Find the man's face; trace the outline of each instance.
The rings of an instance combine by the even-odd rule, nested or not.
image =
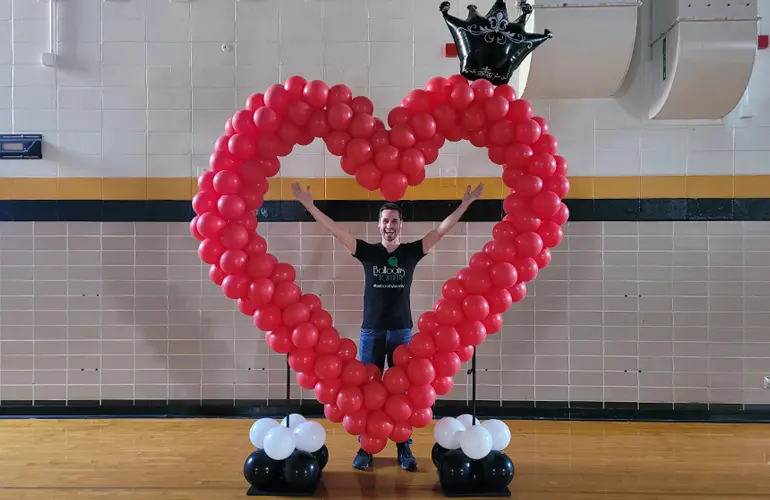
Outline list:
[[[402,221],[398,211],[394,210],[383,210],[380,216],[378,226],[384,240],[388,242],[393,242],[399,237],[402,225]]]

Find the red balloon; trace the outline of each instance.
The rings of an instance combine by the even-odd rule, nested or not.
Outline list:
[[[408,441],[412,435],[412,426],[407,422],[395,422],[393,428],[393,429],[389,436],[390,440],[397,443],[403,443]]]
[[[243,276],[229,275],[225,277],[222,283],[221,288],[226,297],[233,299],[238,299],[245,298],[248,293],[249,280]]]
[[[199,233],[205,238],[219,238],[228,224],[221,218],[211,212],[207,212],[196,217],[198,217],[196,226]]]
[[[433,418],[433,413],[431,408],[427,408],[419,410],[414,410],[411,417],[410,416],[409,422],[413,427],[418,428],[423,428],[430,424]]]
[[[411,355],[417,358],[431,358],[436,352],[437,348],[433,338],[430,334],[419,332],[412,336],[410,343],[408,344],[408,348]]]
[[[409,390],[408,396],[410,404],[414,410],[429,408],[436,402],[436,393],[432,385],[412,385]],[[458,361],[457,365],[459,370],[460,365]],[[450,353],[455,356],[457,354]]]
[[[462,281],[457,278],[451,278],[446,281],[442,287],[442,294],[444,298],[451,300],[461,301],[467,294]]]
[[[218,264],[221,256],[226,250],[216,239],[205,239],[198,245],[198,254],[202,261],[208,264]]]
[[[464,363],[470,361],[473,355],[474,351],[474,347],[469,345],[464,345],[459,348],[456,352],[460,359]]]
[[[531,258],[521,258],[516,260],[514,263],[517,269],[519,276],[519,280],[526,283],[527,282],[534,280],[538,273],[538,267],[536,262]]]
[[[438,322],[441,324],[453,326],[459,324],[463,319],[462,308],[458,302],[451,300],[442,300],[440,299],[434,308]]]
[[[461,369],[461,362],[459,357],[456,352],[443,352],[437,354],[434,358],[434,366],[437,377],[453,376]]]
[[[296,303],[299,299],[301,292],[300,288],[295,283],[287,281],[276,284],[274,294],[271,302],[279,308],[285,308],[292,304]]]
[[[485,340],[487,333],[482,321],[477,320],[462,322],[457,328],[460,337],[461,345],[474,346],[478,346]]]
[[[360,386],[365,382],[366,376],[366,369],[364,364],[360,361],[356,359],[350,359],[352,360],[346,361],[342,369],[341,378],[344,385],[355,386]]]
[[[430,139],[437,133],[437,124],[435,119],[429,113],[422,113],[414,116],[410,121],[410,125],[417,139]]]
[[[397,394],[403,394],[408,388],[410,383],[405,370],[398,366],[387,369],[383,376],[383,383],[385,387],[390,393]]]
[[[373,163],[369,162],[359,167],[355,175],[356,180],[361,186],[370,191],[377,189],[380,185],[382,178],[382,171],[376,167]]]
[[[533,114],[532,106],[526,99],[518,99],[510,103],[509,111],[507,117],[507,119],[513,122],[518,122],[530,119]]]
[[[240,250],[227,250],[220,256],[220,268],[226,273],[235,275],[240,274],[245,271],[248,258],[248,255],[244,252]],[[248,278],[244,277],[242,278],[245,280]],[[248,282],[245,286],[248,287]]]
[[[422,313],[417,322],[418,330],[424,333],[430,333],[436,330],[440,324],[437,317],[436,313],[432,311],[427,311]]]
[[[555,215],[559,210],[561,201],[558,195],[550,191],[542,191],[533,197],[532,202],[532,209],[537,216],[544,218],[549,218]]]
[[[321,331],[326,329],[332,326],[333,320],[331,315],[328,311],[324,310],[317,310],[311,313],[310,321]],[[301,302],[304,302],[303,299],[300,299]]]
[[[276,257],[270,254],[266,253],[251,258],[247,266],[247,273],[254,278],[266,278],[270,277],[275,266],[278,262]]]
[[[366,382],[378,381],[382,381],[382,375],[383,375],[381,370],[378,366],[371,364],[366,364]]]
[[[445,377],[437,377],[431,384],[435,391],[436,395],[446,395],[452,390],[454,377],[447,376]]]
[[[485,318],[489,313],[489,305],[485,298],[481,295],[470,295],[464,299],[462,303],[462,307],[465,318],[470,321],[479,321]]]
[[[383,407],[388,398],[388,392],[383,383],[378,381],[373,381],[368,383],[363,387],[362,392],[364,396],[364,407],[370,410],[376,410]]]
[[[326,104],[329,93],[329,87],[325,82],[318,80],[312,80],[307,83],[303,91],[303,96],[306,102],[314,109],[322,109]]]
[[[341,423],[346,415],[334,405],[330,404],[326,404],[324,407],[324,414],[327,419],[331,422],[336,423]]]
[[[303,322],[294,327],[292,334],[292,341],[298,348],[307,349],[313,348],[318,339],[319,333],[316,326],[309,322]]]
[[[338,332],[333,326],[320,331],[318,340],[315,347],[316,352],[320,354],[335,354],[339,351],[341,340]]]
[[[408,378],[413,384],[420,385],[430,384],[435,377],[435,370],[432,362],[430,359],[420,358],[416,358],[411,361],[407,367],[407,374]]]
[[[523,257],[533,257],[541,252],[543,248],[543,239],[535,232],[527,232],[518,235],[516,238],[516,255]]]
[[[310,373],[297,373],[296,377],[298,385],[304,389],[308,390],[312,390],[315,386],[318,381],[318,379],[314,374]]]
[[[337,398],[339,392],[342,386],[341,381],[337,378],[326,380],[319,380],[314,389],[314,395],[319,402],[323,404],[334,404]]]
[[[460,337],[455,327],[447,325],[441,325],[434,333],[435,344],[439,352],[446,352],[455,351],[460,345]]]
[[[472,269],[481,270],[490,268],[496,263],[490,256],[482,252],[478,252],[473,255],[469,261],[469,267]]]
[[[504,96],[495,96],[493,95],[486,100],[483,105],[485,114],[489,121],[498,121],[503,119],[507,114],[509,110],[509,102]]]
[[[385,413],[394,421],[403,421],[408,420],[412,413],[412,405],[409,398],[405,395],[399,394],[395,394],[388,398],[384,406]],[[410,388],[410,395],[412,391],[412,388]]]
[[[361,442],[360,442],[362,449],[371,454],[378,454],[384,449],[387,444],[387,438],[377,438],[362,433],[361,438]],[[391,429],[392,431],[392,424]]]
[[[302,323],[309,321],[310,317],[310,309],[307,305],[300,302],[297,302],[284,309],[282,313],[283,323],[289,327],[293,327]]]
[[[355,344],[351,339],[345,338],[346,339],[341,339],[340,344],[338,351],[338,355],[340,356],[343,361],[348,361],[355,358],[357,353],[357,348]]]
[[[489,310],[490,314],[486,318],[506,311],[512,306],[512,299],[507,287],[505,288],[495,288],[488,291],[484,296],[484,297],[489,305]],[[486,321],[485,317],[482,321]]]
[[[510,262],[499,262],[489,269],[489,273],[493,286],[497,288],[508,288],[514,285],[519,277],[515,267]]]
[[[381,191],[384,198],[388,201],[394,202],[400,200],[404,195],[408,187],[408,178],[403,173],[396,171],[391,171],[386,173],[382,176],[381,185]]]
[[[363,395],[360,388],[353,386],[347,386],[343,385],[337,396],[336,403],[337,407],[346,414],[356,413],[363,405]]]
[[[535,261],[539,269],[542,269],[546,267],[550,264],[552,257],[550,250],[546,247],[542,252],[533,258]]]
[[[331,380],[339,378],[342,372],[343,367],[341,359],[336,354],[321,354],[315,359],[314,370],[315,375],[321,380]]]
[[[367,421],[366,430],[366,434],[374,438],[381,439],[385,439],[389,436],[393,429],[393,419],[388,416],[383,410],[376,410],[371,412],[370,411]]]
[[[270,280],[266,278],[258,278],[249,285],[249,299],[260,307],[270,303],[273,299],[273,295],[275,292],[275,284]]]
[[[403,366],[407,365],[412,358],[412,354],[410,352],[410,348],[412,344],[408,345],[404,344],[405,345],[400,345],[394,350],[393,355],[393,359],[396,366]]]
[[[508,289],[512,299],[512,302],[515,303],[519,302],[525,298],[526,294],[526,287],[525,283],[521,282]]]
[[[295,348],[291,341],[289,329],[283,326],[280,326],[272,331],[266,333],[265,338],[267,345],[275,352],[279,354],[286,354]]]
[[[298,348],[292,350],[289,354],[288,359],[288,363],[291,369],[298,372],[306,372],[313,371],[316,359],[316,353],[311,349],[302,349]]]
[[[221,285],[223,281],[227,274],[222,271],[216,264],[210,266],[209,273],[209,277],[211,281],[218,285]]]
[[[255,325],[258,329],[266,332],[274,330],[280,326],[282,321],[281,314],[281,310],[273,304],[268,304],[258,308],[255,312],[253,317]]]
[[[484,270],[470,268],[466,268],[458,273],[458,278],[463,281],[463,283],[467,291],[471,294],[482,294],[491,287],[491,280],[488,273]]]
[[[503,323],[503,319],[502,314],[499,313],[495,314],[491,314],[486,318],[483,321],[486,331],[488,335],[494,334],[498,332],[502,329]],[[510,297],[510,293],[506,290],[503,290],[509,295]]]
[[[554,176],[549,178],[544,181],[544,189],[554,192],[558,197],[562,199],[566,197],[570,190],[570,182],[566,177],[562,176]]]
[[[509,102],[516,100],[516,93],[514,88],[507,84],[503,84],[496,87],[493,94],[505,97]]]
[[[349,433],[353,435],[359,435],[365,432],[369,411],[364,408],[363,408],[352,414],[346,414],[343,419],[343,428]]]
[[[256,311],[257,305],[247,299],[239,298],[236,303],[239,311],[245,315],[249,316],[253,316],[254,312]]]
[[[545,247],[552,248],[560,244],[563,239],[564,234],[560,226],[553,222],[547,221],[542,223],[538,230],[538,234],[542,239],[543,244]]]
[[[264,106],[264,93],[256,93],[251,95],[247,98],[245,106],[249,110],[255,110],[259,108]]]

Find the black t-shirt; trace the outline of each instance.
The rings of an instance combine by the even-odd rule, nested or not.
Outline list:
[[[390,254],[381,243],[373,244],[357,239],[354,257],[362,263],[365,275],[364,303],[362,328],[395,330],[413,327],[410,298],[411,288],[415,266],[425,255],[422,240],[401,244]]]

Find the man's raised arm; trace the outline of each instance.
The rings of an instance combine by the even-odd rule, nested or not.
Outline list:
[[[292,191],[297,200],[302,204],[315,220],[319,223],[347,249],[351,254],[355,254],[356,248],[356,239],[347,231],[343,229],[335,222],[314,205],[311,191],[308,185],[304,191],[298,181],[292,185]]]
[[[472,192],[470,186],[468,186],[459,207],[440,223],[439,227],[427,233],[423,239],[423,249],[424,253],[428,253],[459,221],[462,216],[467,210],[471,204],[481,196],[484,186],[480,183]]]

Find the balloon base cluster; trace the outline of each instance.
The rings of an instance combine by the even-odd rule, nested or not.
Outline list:
[[[290,414],[279,423],[272,419],[264,418],[257,420],[250,428],[249,437],[256,450],[247,457],[243,468],[244,477],[251,486],[247,492],[247,496],[313,496],[321,478],[322,471],[328,463],[329,453],[325,444],[326,434],[325,429],[319,423],[307,420],[300,414]]]
[[[500,420],[488,420],[482,423],[470,414],[463,414],[456,418],[446,417],[437,422],[434,431],[435,443],[432,450],[431,459],[437,469],[439,482],[446,497],[510,497],[511,493],[508,487],[514,476],[514,466],[510,457],[502,451],[510,443],[511,435],[508,426]]]
[[[435,443],[432,454],[433,460],[437,468],[439,482],[444,496],[456,498],[461,497],[511,497],[511,492],[508,486],[512,481],[514,476],[514,466],[509,456],[501,451],[491,450],[488,455],[481,459],[473,459],[469,457],[460,449],[448,450]]]
[[[247,491],[247,496],[308,497],[314,496],[322,475],[322,471],[328,461],[328,450],[325,445],[315,453],[296,450],[287,459],[281,460],[271,459],[262,449],[251,453],[244,464],[244,476],[251,486]]]

